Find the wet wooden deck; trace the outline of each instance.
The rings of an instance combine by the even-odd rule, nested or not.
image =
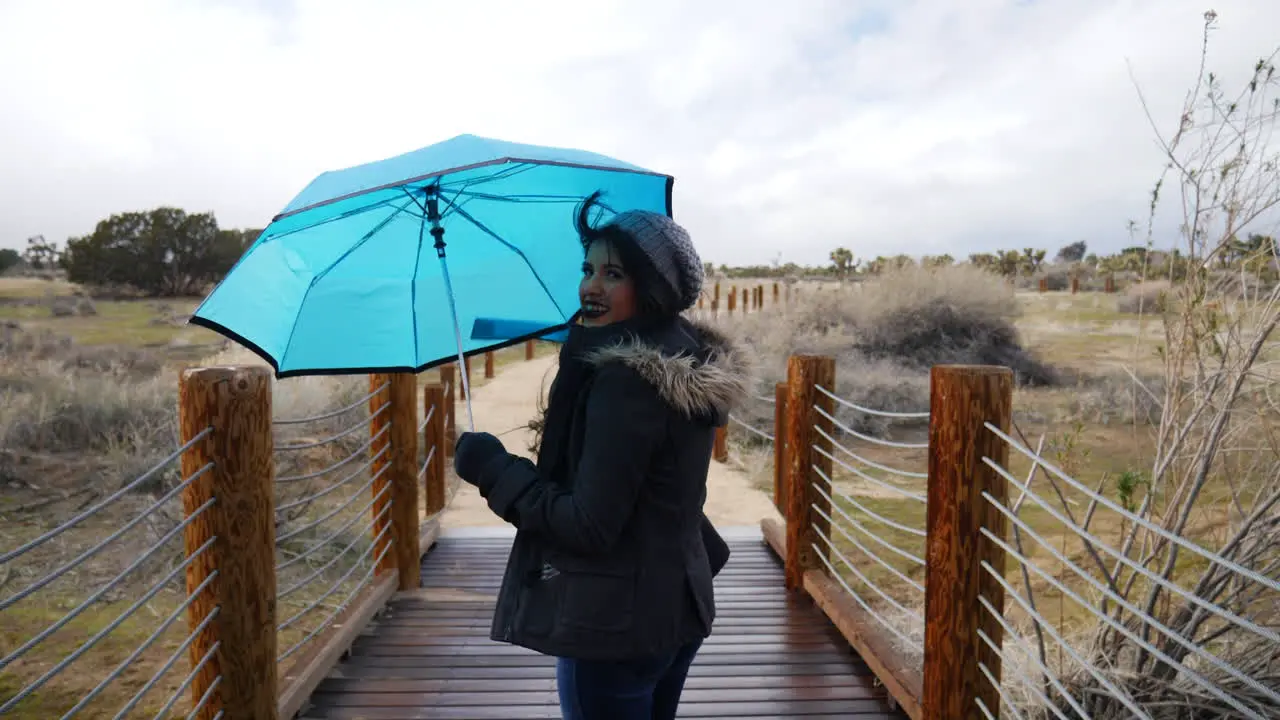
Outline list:
[[[487,639],[493,604],[511,540],[509,535],[494,531],[447,532],[423,559],[422,590],[398,594],[356,641],[349,654],[318,687],[301,718],[390,718],[489,719],[559,718],[553,658]],[[784,590],[781,565],[755,529],[724,531],[732,549],[732,559],[716,580],[718,614],[714,631],[694,661],[678,713],[683,718],[906,718],[888,706],[883,688],[822,613],[807,599],[789,598]]]

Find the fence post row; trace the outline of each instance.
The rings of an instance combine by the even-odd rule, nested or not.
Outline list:
[[[188,368],[179,377],[179,421],[181,442],[185,445],[207,429],[213,429],[181,455],[182,475],[189,477],[208,465],[212,467],[182,492],[186,517],[206,509],[184,529],[184,544],[188,557],[209,543],[208,549],[187,568],[186,579],[189,596],[208,580],[208,584],[187,608],[188,625],[195,637],[188,650],[192,668],[201,667],[190,687],[193,706],[209,695],[196,718],[210,720],[219,715],[226,720],[274,720],[277,716],[277,632],[273,439],[270,371],[265,366]]]
[[[921,704],[925,720],[984,717],[975,700],[979,699],[995,714],[1000,706],[999,688],[991,684],[978,668],[981,662],[997,680],[1001,677],[1000,655],[978,637],[981,629],[997,648],[1002,647],[1002,626],[978,599],[983,598],[998,612],[1004,612],[1004,591],[983,564],[987,564],[1003,579],[1005,572],[1004,550],[980,533],[983,527],[1002,540],[1006,535],[1007,518],[982,495],[987,492],[995,501],[1007,506],[1008,492],[1006,480],[982,460],[983,456],[1007,468],[1009,446],[984,426],[987,422],[1007,433],[1011,422],[1013,378],[1009,368],[993,366],[935,366],[931,372],[931,396],[929,429],[924,660]]]
[[[414,373],[398,372],[390,375],[389,396],[390,439],[391,529],[394,557],[389,552],[384,566],[387,570],[398,569],[398,586],[401,591],[417,588],[420,580],[419,515],[417,467],[418,445],[417,380]]]

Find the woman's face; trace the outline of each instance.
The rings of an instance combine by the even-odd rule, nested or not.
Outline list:
[[[602,326],[630,319],[636,313],[636,296],[634,283],[623,267],[620,259],[610,242],[596,241],[589,247],[582,267],[583,275],[579,289],[579,295],[582,311],[583,325]]]

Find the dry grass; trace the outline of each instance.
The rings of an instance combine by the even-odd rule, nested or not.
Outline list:
[[[176,416],[177,360],[168,347],[151,349],[128,345],[86,345],[83,339],[110,336],[136,341],[119,319],[148,316],[165,321],[165,309],[121,300],[118,315],[99,302],[99,315],[71,319],[89,330],[77,340],[42,328],[43,319],[0,326],[0,392],[6,396],[0,414],[0,551],[12,549],[71,518],[136,479],[177,447]],[[298,420],[356,403],[348,413],[321,421],[277,425],[277,477],[308,475],[329,468],[324,475],[277,484],[278,536],[279,589],[292,591],[279,601],[279,622],[293,621],[278,634],[282,654],[316,631],[360,585],[371,560],[368,457],[367,403],[358,403],[370,390],[366,375],[290,378],[273,384],[273,407],[276,420]],[[85,601],[88,609],[5,668],[0,680],[0,704],[8,700],[113,621],[184,559],[180,531],[100,598],[90,597],[182,522],[180,495],[160,501],[182,482],[175,462],[57,538],[0,567],[0,598],[8,598],[100,542],[150,508],[144,519],[60,578],[0,612],[0,657],[8,655]],[[61,716],[132,653],[187,597],[180,572],[94,646],[15,708],[8,716],[33,719]],[[157,672],[190,631],[181,612],[171,626],[78,716],[111,717]],[[185,655],[143,698],[138,710],[155,714],[191,669]],[[262,363],[254,354],[236,348],[199,360],[199,364]],[[523,346],[496,353],[496,368],[523,359]],[[473,385],[483,386],[483,358],[475,358]],[[177,699],[175,713],[191,706],[186,696]],[[39,305],[10,305],[30,314]],[[314,444],[312,448],[285,450],[288,446]]]

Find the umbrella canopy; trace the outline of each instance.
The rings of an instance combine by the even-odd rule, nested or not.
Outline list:
[[[281,377],[310,374],[420,371],[454,358],[518,342],[559,329],[577,313],[582,251],[572,221],[575,206],[593,191],[602,190],[602,201],[613,213],[637,208],[671,215],[672,177],[588,151],[538,146],[465,135],[388,159],[319,175],[278,214],[192,316],[191,322],[230,337],[264,357]],[[522,328],[523,335],[482,331],[476,322]]]

